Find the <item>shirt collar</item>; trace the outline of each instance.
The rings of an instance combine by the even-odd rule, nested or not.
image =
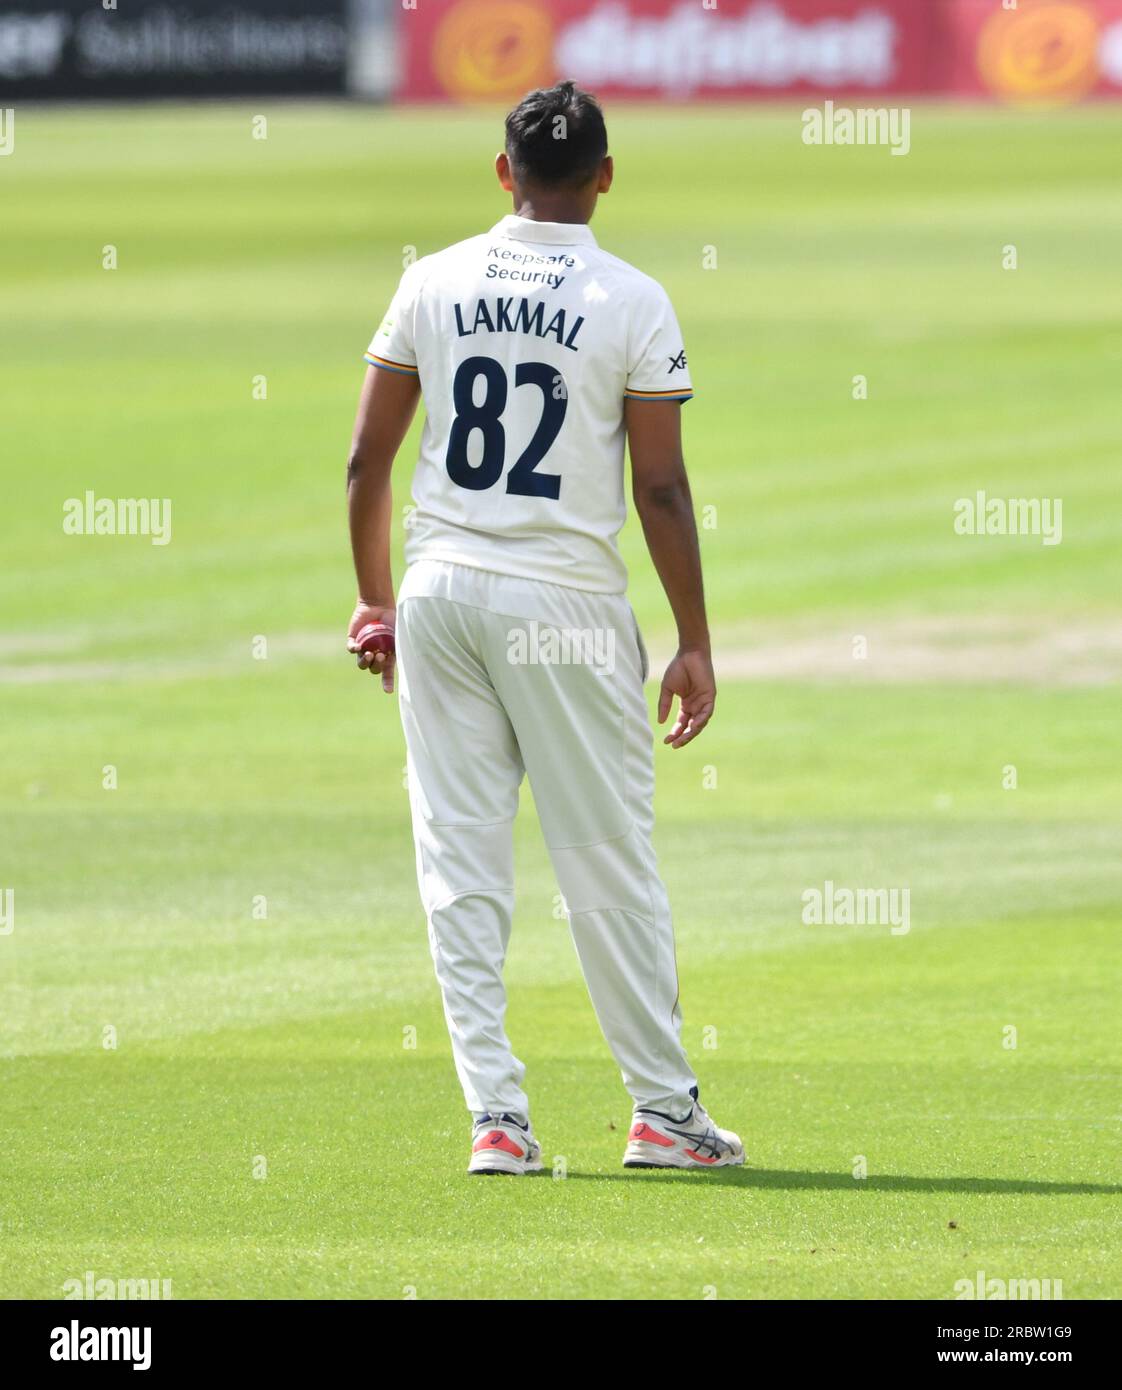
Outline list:
[[[500,235],[519,241],[565,245],[576,244],[596,246],[596,239],[587,224],[560,223],[541,221],[510,214],[503,218],[491,230],[491,235]]]

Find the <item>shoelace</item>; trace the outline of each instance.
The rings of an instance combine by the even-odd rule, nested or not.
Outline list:
[[[695,1148],[700,1152],[710,1151],[714,1157],[721,1157],[723,1152],[732,1152],[732,1145],[718,1136],[716,1129],[706,1113],[703,1123],[705,1127],[703,1134],[690,1133],[689,1137]]]

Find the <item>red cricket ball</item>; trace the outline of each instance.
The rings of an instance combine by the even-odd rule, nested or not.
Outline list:
[[[360,629],[355,638],[359,653],[370,655],[381,653],[388,657],[393,656],[395,651],[394,630],[384,623],[368,623]]]

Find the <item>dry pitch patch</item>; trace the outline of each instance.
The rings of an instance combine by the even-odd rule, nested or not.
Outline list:
[[[826,681],[849,679],[869,684],[1021,684],[1029,686],[1092,687],[1122,682],[1122,619],[1058,619],[1052,614],[1036,622],[1023,616],[973,615],[873,619],[860,628],[803,621],[754,624],[750,633],[716,631],[714,649],[719,679],[751,681],[785,680]],[[92,644],[92,636],[71,636],[71,655],[65,660],[43,658],[60,647],[54,638],[8,636],[0,646],[0,685],[34,685],[59,681],[177,680],[243,674],[250,655],[249,642],[170,659],[146,648],[143,655],[113,661],[86,659],[80,654]],[[270,660],[338,661],[346,654],[338,633],[304,631],[279,634],[269,638]],[[668,641],[650,640],[653,680],[673,653]]]

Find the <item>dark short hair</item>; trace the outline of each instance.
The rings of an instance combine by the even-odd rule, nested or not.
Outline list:
[[[597,171],[608,150],[607,135],[603,115],[597,100],[570,81],[564,81],[551,88],[532,91],[507,115],[505,125],[507,154],[517,182],[549,186],[578,186],[588,181]]]

